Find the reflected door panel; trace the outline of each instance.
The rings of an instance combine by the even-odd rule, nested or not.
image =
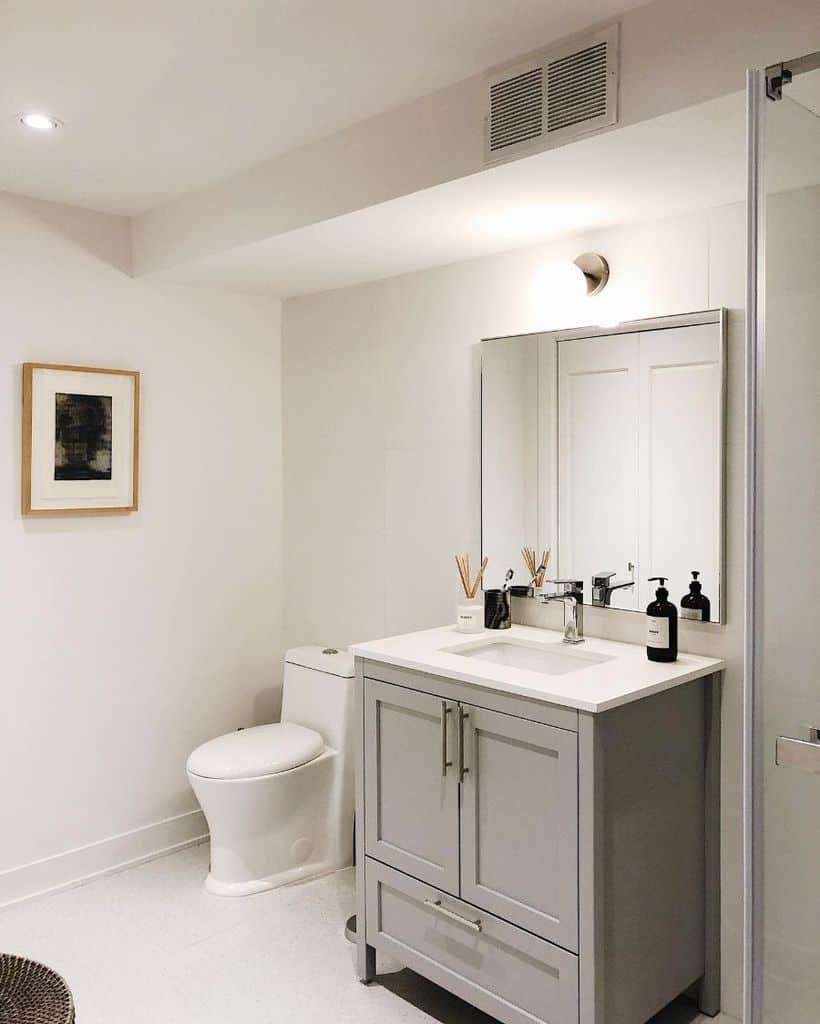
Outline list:
[[[592,574],[610,571],[626,577],[628,563],[637,562],[639,546],[636,494],[638,486],[638,412],[639,387],[638,334],[601,339],[586,339],[560,343],[558,353],[559,422],[558,437],[559,549],[558,570],[562,578],[578,578],[588,591]],[[633,591],[621,590],[612,595],[612,607],[635,608],[637,597]]]
[[[639,605],[644,608],[654,597],[655,584],[647,583],[647,576],[668,576],[671,598],[676,605],[687,592],[692,570],[699,571],[703,590],[717,606],[720,589],[720,459],[722,406],[721,337],[716,325],[697,326],[641,333],[639,343],[640,406],[639,457],[640,584]]]

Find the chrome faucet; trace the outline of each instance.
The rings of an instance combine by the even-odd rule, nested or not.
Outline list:
[[[553,580],[549,582],[560,588],[555,594],[542,594],[541,597],[545,604],[555,601],[560,601],[564,606],[564,632],[563,643],[578,644],[584,642],[583,631],[583,581],[573,580]]]
[[[631,561],[628,566],[632,579],[618,583],[611,583],[612,578],[617,574],[613,572],[600,572],[592,575],[592,605],[599,607],[610,607],[612,594],[617,590],[634,588],[635,583],[634,576],[634,565]]]

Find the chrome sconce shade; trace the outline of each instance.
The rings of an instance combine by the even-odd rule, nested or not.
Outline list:
[[[594,296],[603,291],[609,279],[610,270],[607,260],[599,254],[590,252],[582,254],[572,262],[583,272],[586,283],[588,297]]]

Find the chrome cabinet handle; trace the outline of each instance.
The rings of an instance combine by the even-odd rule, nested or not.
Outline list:
[[[458,749],[457,753],[458,763],[458,779],[459,783],[464,783],[464,777],[469,771],[464,762],[464,750],[465,746],[464,733],[464,721],[469,718],[469,713],[465,713],[460,703],[458,706]]]
[[[776,743],[776,765],[781,766],[788,765],[807,772],[820,774],[820,730],[812,728],[809,732],[809,739],[805,740],[784,736],[778,736]]]
[[[468,919],[450,910],[442,905],[440,900],[424,899],[424,905],[445,917],[454,921],[463,926],[480,933],[482,930],[482,924],[480,919]]]
[[[447,726],[448,720],[447,716],[451,713],[451,708],[447,706],[447,701],[441,700],[441,776],[446,778],[448,767],[452,766],[452,761],[448,759]]]

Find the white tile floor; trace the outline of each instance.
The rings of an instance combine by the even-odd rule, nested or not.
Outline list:
[[[310,1024],[322,1021],[337,1024],[489,1024],[491,1019],[411,972],[379,959],[380,982],[370,986],[359,985],[353,970],[353,947],[343,939],[343,923],[354,907],[352,870],[299,886],[241,900],[224,900],[204,894],[201,884],[207,869],[208,847],[203,845],[86,885],[0,911],[0,949],[43,961],[63,973],[75,994],[78,1024]],[[690,1024],[705,1020],[683,1004],[656,1018],[653,1024]]]

